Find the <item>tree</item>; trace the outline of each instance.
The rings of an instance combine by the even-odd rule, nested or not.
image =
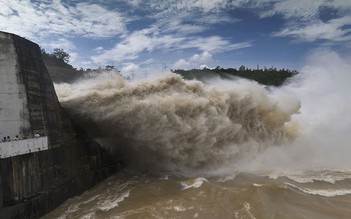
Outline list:
[[[69,62],[70,55],[62,49],[58,48],[55,48],[52,54],[55,58],[64,62],[67,63]]]
[[[112,65],[107,65],[105,68],[106,70],[111,71],[112,70],[116,68]]]
[[[243,65],[242,64],[239,68],[239,71],[245,71],[246,69],[247,68]]]
[[[231,75],[245,78],[257,81],[258,83],[270,86],[279,86],[284,85],[285,81],[299,73],[295,70],[291,71],[290,70],[282,69],[279,70],[273,67],[268,70],[266,66],[264,69],[251,69],[241,64],[239,70],[232,68],[223,69],[218,67],[214,69],[202,69],[182,70],[178,69],[172,71],[175,73],[180,74],[183,78],[191,80],[194,79],[200,80],[204,79],[212,74],[226,79],[228,75]]]
[[[40,48],[41,52],[42,56],[43,55],[47,54],[45,50],[46,49]]]

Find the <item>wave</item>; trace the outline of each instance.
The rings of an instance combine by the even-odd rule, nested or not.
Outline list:
[[[198,178],[194,179],[190,179],[186,181],[182,182],[181,181],[182,189],[182,190],[186,190],[190,188],[199,188],[201,187],[203,183],[209,181],[205,178]]]
[[[300,191],[310,195],[316,195],[326,197],[332,197],[339,196],[350,195],[351,193],[351,189],[317,189],[305,188],[301,188],[293,184],[289,183],[284,183],[288,186],[299,190]]]
[[[119,203],[123,202],[126,198],[128,198],[130,194],[130,190],[129,190],[125,192],[124,193],[117,197],[113,200],[106,200],[104,201],[100,204],[99,205],[98,209],[104,211],[108,211],[119,206]]]
[[[263,176],[267,176],[271,179],[276,180],[279,178],[286,178],[293,181],[301,184],[319,182],[326,182],[332,184],[334,184],[340,181],[351,179],[351,172],[343,171],[326,171],[328,170],[320,171],[293,171],[286,170],[282,171],[276,171],[264,174],[261,175]]]

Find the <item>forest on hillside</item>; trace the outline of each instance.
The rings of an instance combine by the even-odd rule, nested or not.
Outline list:
[[[295,70],[281,69],[277,69],[273,67],[269,68],[264,67],[263,69],[258,68],[252,69],[246,67],[242,65],[238,69],[234,68],[222,68],[218,66],[216,68],[212,69],[207,68],[199,69],[184,70],[180,69],[172,70],[173,74],[174,73],[180,74],[184,79],[192,80],[194,79],[198,80],[202,80],[213,77],[219,77],[225,79],[229,79],[234,76],[248,79],[253,80],[261,84],[269,86],[280,86],[284,84],[287,80],[299,73]]]
[[[52,78],[53,82],[58,83],[70,83],[74,82],[90,73],[99,73],[103,71],[112,71],[119,72],[114,66],[108,65],[103,67],[99,66],[98,68],[94,69],[84,69],[82,68],[78,69],[69,64],[70,54],[59,48],[55,48],[51,54],[42,49],[41,50],[42,57],[48,71]]]

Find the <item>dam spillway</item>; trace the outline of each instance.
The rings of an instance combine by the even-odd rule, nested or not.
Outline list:
[[[0,200],[0,218],[37,218],[45,214],[72,196],[78,195],[110,175],[116,172],[119,165],[116,159],[70,120],[63,111],[57,98],[51,78],[42,59],[39,46],[33,42],[10,33],[0,32],[0,138],[9,136],[11,140],[17,136],[25,134],[31,137],[38,134],[38,139],[25,139],[16,141],[0,143]]]

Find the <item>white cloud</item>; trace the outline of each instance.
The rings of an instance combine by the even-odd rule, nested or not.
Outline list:
[[[156,50],[162,50],[169,51],[193,48],[203,51],[214,52],[227,51],[250,46],[249,43],[235,44],[218,36],[200,37],[194,35],[209,30],[209,25],[238,21],[223,13],[219,13],[219,9],[224,9],[237,3],[246,1],[212,0],[179,1],[171,0],[166,1],[154,0],[146,2],[138,0],[129,1],[119,0],[149,12],[151,18],[156,19],[155,23],[144,29],[128,32],[125,25],[129,21],[127,17],[128,12],[119,13],[113,8],[104,7],[104,1],[69,3],[62,0],[44,1],[18,0],[0,0],[0,30],[12,32],[38,42],[50,48],[63,48],[71,54],[76,53],[74,44],[68,39],[75,37],[81,37],[96,38],[114,36],[119,36],[120,40],[113,48],[104,51],[102,47],[95,48],[96,55],[91,57],[92,62],[99,64],[106,64],[111,61],[121,62],[138,59],[141,52],[152,52]],[[195,15],[191,10],[201,11]],[[76,59],[80,60],[79,56],[75,54]]]
[[[192,10],[171,10],[168,8],[164,8],[159,12],[155,12],[152,16],[153,19],[156,19],[154,26],[158,27],[159,33],[168,34],[183,35],[199,33],[210,30],[212,26],[219,24],[230,23],[234,23],[239,21],[238,19],[234,18],[224,11],[212,11],[206,12],[192,8]]]
[[[196,23],[205,24],[209,24],[211,25],[229,23],[234,23],[240,21],[240,19],[236,18],[234,18],[224,13],[223,13],[219,12],[221,13],[216,13],[206,14],[203,16],[193,18]]]
[[[191,68],[192,64],[186,60],[184,59],[179,59],[178,61],[174,63],[173,68],[176,69],[187,69]]]
[[[47,37],[51,35],[82,36],[91,37],[103,37],[114,36],[125,32],[124,18],[121,14],[115,11],[107,9],[95,4],[85,3],[79,3],[71,5],[67,5],[60,0],[33,2],[29,0],[0,0],[0,29],[4,31],[10,32],[35,40],[39,40]]]
[[[347,0],[285,0],[281,1],[271,0],[267,0],[263,3],[271,5],[270,10],[265,10],[259,15],[262,17],[267,17],[279,14],[285,18],[287,22],[284,28],[283,28],[278,32],[274,33],[274,36],[291,36],[303,41],[307,41],[310,42],[322,39],[331,42],[338,42],[342,41],[346,42],[351,40],[350,34],[351,30],[350,26],[351,24],[351,1]],[[327,20],[323,20],[321,13],[322,9],[336,10],[332,17]]]
[[[127,0],[105,1],[101,0],[91,1],[74,1],[54,0],[50,1],[16,0],[0,0],[0,30],[14,33],[38,42],[50,48],[63,48],[71,54],[71,61],[83,60],[77,53],[77,49],[70,39],[77,37],[98,38],[119,37],[118,42],[110,49],[100,47],[94,48],[95,55],[91,57],[92,63],[103,65],[113,62],[128,62],[137,60],[142,53],[151,53],[155,51],[171,52],[187,49],[195,49],[198,54],[186,59],[180,59],[175,65],[189,66],[189,64],[202,64],[211,62],[213,54],[244,48],[252,46],[251,42],[233,42],[233,38],[227,38],[214,34],[210,35],[211,28],[216,28],[216,25],[238,22],[239,20],[227,12],[236,8],[255,9],[251,10],[263,19],[277,14],[285,20],[281,29],[276,31],[272,36],[286,37],[290,36],[305,41],[325,40],[331,42],[342,42],[346,44],[351,40],[351,0],[190,0]],[[128,22],[132,19],[139,21],[144,18],[150,26],[135,30],[127,30]],[[327,20],[321,20],[321,11],[326,8],[337,11]],[[120,5],[126,6],[132,9],[121,11]],[[141,11],[145,12],[146,17],[137,17],[145,15],[137,14]]]
[[[200,65],[200,69],[204,69],[205,68],[209,69],[209,67],[208,66],[204,64],[205,65]]]
[[[326,3],[325,4],[330,7],[333,8],[340,10],[350,10],[351,8],[351,1],[347,0],[334,0],[332,1],[326,1]]]
[[[155,62],[153,59],[148,59],[146,60],[139,64],[144,65],[149,65]]]
[[[270,0],[265,2],[273,3],[273,5],[269,7],[269,10],[264,10],[260,13],[261,17],[263,17],[272,16],[276,14],[280,14],[287,18],[310,18],[316,16],[318,13],[319,8],[323,3],[327,1],[323,0],[284,0],[280,1]]]
[[[238,43],[232,43],[228,40],[221,38],[223,37],[217,36],[211,36],[209,37],[201,37],[191,38],[186,41],[181,45],[178,46],[183,49],[192,48],[196,48],[202,51],[206,51],[214,53],[215,52],[222,52],[240,49],[250,47],[252,46],[252,44],[248,42]]]
[[[198,67],[203,68],[209,64],[213,62],[213,55],[206,51],[200,54],[195,54],[188,59],[189,60],[184,59],[180,59],[173,64],[173,68],[176,69],[183,69],[200,68]]]
[[[76,49],[76,47],[73,42],[67,39],[63,38],[59,38],[58,40],[49,42],[50,43],[44,43],[43,46],[48,47],[52,49],[57,48],[61,48],[67,51],[72,51]]]
[[[190,49],[195,49],[201,52],[209,52],[213,53],[222,52],[245,48],[251,46],[250,42],[232,43],[229,39],[225,39],[219,36],[199,36],[201,32],[209,30],[210,26],[222,23],[237,22],[238,20],[230,17],[227,13],[213,12],[217,10],[211,10],[216,8],[220,5],[236,5],[231,1],[220,0],[210,1],[198,0],[194,2],[184,1],[172,1],[174,0],[162,1],[153,0],[146,2],[135,1],[134,6],[147,10],[151,10],[151,14],[155,22],[146,28],[123,35],[121,40],[112,48],[92,56],[91,58],[93,62],[100,64],[108,62],[121,62],[135,60],[139,58],[141,53],[150,53],[156,50],[168,51],[171,52],[175,50]],[[189,11],[198,9],[201,8],[201,11],[196,13]],[[168,6],[177,8],[177,10],[170,10]],[[236,3],[247,1],[235,1]]]
[[[125,63],[121,69],[122,72],[124,73],[128,73],[139,70],[140,69],[139,65],[138,65],[134,63]]]
[[[212,61],[212,55],[208,52],[206,51],[201,54],[194,54],[190,59],[190,61],[198,63],[208,63]]]
[[[171,51],[176,50],[196,48],[201,51],[214,52],[221,52],[244,48],[252,45],[247,42],[235,44],[218,36],[201,37],[187,34],[174,34],[162,33],[159,26],[153,26],[151,27],[136,31],[128,35],[126,35],[124,39],[115,45],[112,49],[106,50],[99,54],[92,56],[91,59],[96,63],[105,63],[109,61],[114,61],[118,62],[138,59],[141,52],[152,52],[155,50]]]
[[[79,58],[79,57],[78,53],[74,52],[69,52],[70,56],[70,59],[69,63],[75,66],[76,66],[81,63],[78,62],[77,64],[77,62]]]
[[[77,49],[73,42],[65,38],[60,38],[57,40],[46,43],[42,43],[41,47],[42,46],[46,48],[50,48],[52,50],[56,48],[58,48],[62,49],[70,55],[69,63],[75,66],[81,64],[77,61],[79,60],[79,56],[77,52]]]
[[[348,35],[351,23],[349,21],[351,10],[351,0],[194,0],[190,1],[186,0],[153,0],[145,1],[135,0],[129,3],[136,7],[153,12],[152,16],[157,19],[156,25],[160,25],[162,28],[161,32],[166,33],[180,34],[199,33],[209,29],[209,25],[213,25],[228,22],[234,22],[239,21],[231,16],[227,16],[225,11],[229,9],[242,8],[251,9],[262,18],[278,15],[282,16],[286,22],[284,27],[278,32],[273,35],[278,36],[292,36],[301,40],[312,41],[319,39],[325,39],[331,41],[349,40]],[[334,17],[326,21],[321,19],[321,11],[326,8],[336,10]],[[196,16],[193,14],[196,10]]]
[[[119,62],[120,61],[137,59],[142,51],[147,51],[151,52],[157,47],[167,47],[172,44],[179,40],[174,37],[166,36],[160,37],[149,35],[153,33],[151,28],[149,29],[144,29],[140,31],[136,31],[128,36],[123,40],[115,45],[114,48],[105,51],[101,54],[92,57],[92,60],[97,63],[103,63],[107,61],[115,61]]]
[[[96,63],[105,63],[109,61],[114,61],[118,62],[138,59],[141,52],[151,52],[157,49],[158,50],[169,51],[185,49],[191,49],[191,48],[206,52],[220,52],[234,50],[249,47],[252,45],[247,42],[234,44],[229,41],[224,39],[219,36],[202,37],[192,36],[180,36],[168,34],[164,35],[158,35],[152,34],[158,29],[152,28],[145,29],[138,31],[136,31],[128,36],[123,40],[115,45],[114,48],[105,51],[100,54],[90,57]]]
[[[89,66],[90,67],[93,63],[90,61],[83,61],[80,63],[86,67]]]
[[[3,2],[0,2],[0,14],[2,14],[4,16],[10,16],[10,15],[15,13],[16,12],[9,7]]]
[[[345,17],[331,20],[325,23],[321,21],[308,25],[304,26],[299,26],[295,25],[291,27],[288,27],[275,34],[277,36],[294,36],[305,41],[309,41],[310,42],[319,39],[335,41],[343,41],[347,40],[347,41],[351,40],[351,36],[349,34],[351,33],[351,29],[342,29],[343,26],[347,25],[351,25],[351,16]]]
[[[193,1],[185,0],[151,0],[146,3],[146,5],[150,8],[156,10],[179,11],[189,10],[187,11],[199,10],[204,12],[219,11],[233,7],[242,7],[248,4],[250,0],[191,0]]]
[[[104,48],[100,46],[98,47],[97,47],[93,50],[99,53],[101,53],[104,49]]]
[[[157,13],[152,17],[157,21],[152,25],[155,29],[154,35],[165,34],[182,35],[180,36],[186,35],[204,32],[204,31],[208,30],[208,26],[195,22],[195,19],[202,15],[197,14],[195,18],[194,14],[195,13],[183,12],[178,12],[174,11],[170,12],[166,11],[161,12]]]

